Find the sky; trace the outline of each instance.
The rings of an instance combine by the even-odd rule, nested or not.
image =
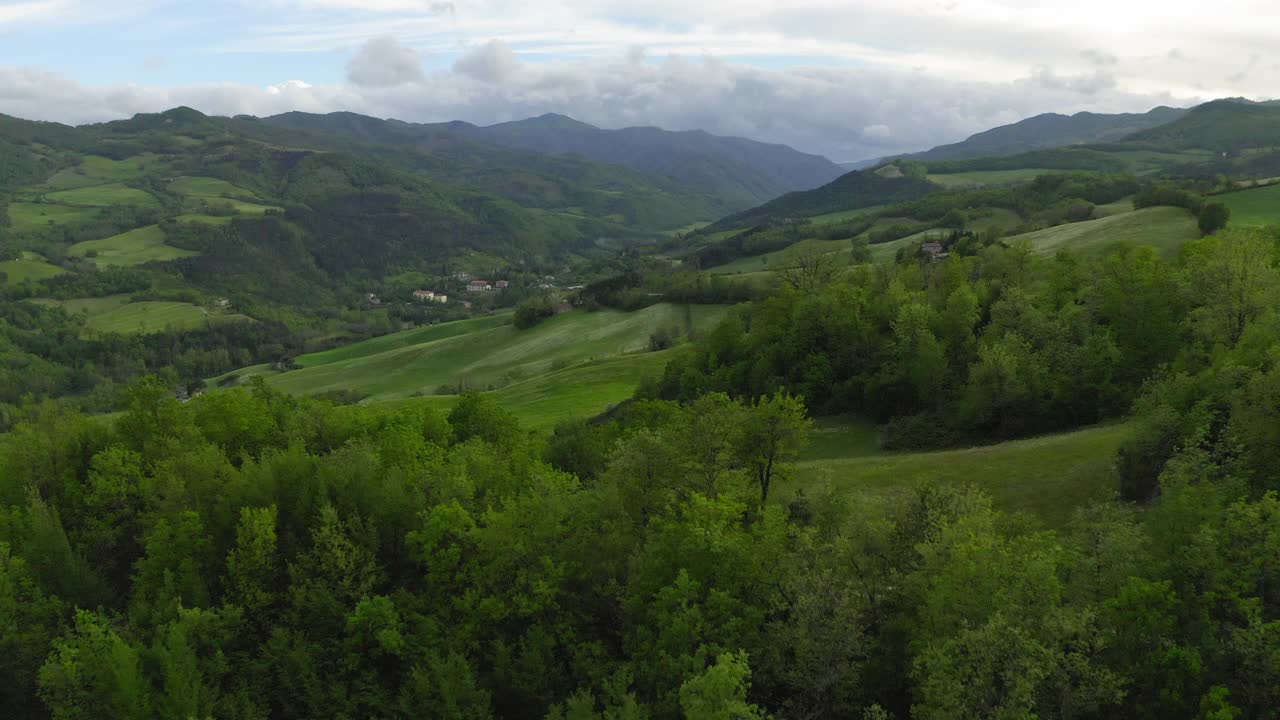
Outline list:
[[[348,111],[418,122],[461,120],[487,125],[556,111],[605,128],[650,124],[674,130],[698,129],[780,143],[845,162],[926,148],[1043,112],[1142,112],[1158,105],[1186,106],[1218,97],[1266,98],[1280,80],[1280,63],[1272,49],[1280,24],[1280,4],[1272,0],[1162,0],[838,0],[202,0],[0,0],[0,113],[75,124],[108,120],[185,105],[216,115]]]

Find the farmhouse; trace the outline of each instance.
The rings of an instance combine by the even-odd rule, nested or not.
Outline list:
[[[499,290],[503,290],[508,289],[509,285],[509,281],[505,280],[499,280],[495,282],[495,289]]]
[[[473,279],[467,284],[467,292],[482,292],[494,290],[491,282],[487,280],[477,279]]]
[[[932,241],[921,244],[921,252],[932,260],[940,259],[948,255],[941,243],[936,241]]]
[[[413,294],[416,301],[423,302],[436,302],[443,303],[447,302],[447,295],[442,293],[437,293],[430,290],[416,290]]]

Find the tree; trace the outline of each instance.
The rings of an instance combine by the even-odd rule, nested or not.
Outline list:
[[[807,435],[812,423],[807,417],[805,406],[799,397],[782,393],[759,399],[746,413],[737,441],[738,453],[752,471],[760,490],[760,502],[762,506],[767,502],[770,489],[776,471],[780,465],[795,457],[807,439]]]
[[[746,653],[740,652],[721,654],[714,664],[701,674],[685,682],[680,689],[680,704],[686,720],[764,720],[767,716],[756,706],[747,702],[746,698],[751,676]]]
[[[1280,274],[1274,266],[1277,242],[1262,229],[1234,229],[1189,245],[1184,255],[1193,288],[1200,306],[1191,313],[1191,324],[1206,341],[1233,346],[1239,341],[1249,323],[1280,302]]]
[[[1198,218],[1199,230],[1205,235],[1211,235],[1226,227],[1230,217],[1230,209],[1221,203],[1207,203],[1200,212]]]
[[[813,243],[801,243],[794,246],[785,253],[783,260],[784,265],[779,273],[783,280],[794,289],[807,292],[818,290],[834,282],[839,276],[842,270],[838,253],[828,252],[823,246]]]

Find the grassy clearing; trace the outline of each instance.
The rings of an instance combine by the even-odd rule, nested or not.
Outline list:
[[[1248,189],[1215,196],[1210,200],[1225,204],[1231,211],[1230,224],[1234,226],[1261,226],[1280,224],[1280,185],[1270,185],[1270,186]]]
[[[89,206],[133,205],[154,205],[158,203],[153,196],[145,191],[116,183],[105,184],[51,193],[46,197],[49,201],[74,205]]]
[[[220,205],[229,206],[234,209],[237,213],[247,215],[262,215],[269,211],[282,211],[279,207],[254,203],[232,198],[188,196],[184,204],[184,209],[189,211],[190,215],[204,215],[211,205]]]
[[[851,210],[839,211],[810,217],[809,219],[813,224],[832,223],[839,222],[870,214],[884,209],[887,206],[882,205],[878,206],[873,206]]]
[[[37,299],[32,301],[47,305],[61,307],[67,312],[73,314],[82,314],[92,318],[117,309],[129,303],[130,297],[127,293],[94,298],[81,298],[65,300]]]
[[[180,223],[197,223],[219,225],[230,223],[234,216],[225,215],[219,216],[200,214],[184,214],[176,217],[175,220]]]
[[[87,331],[98,333],[143,334],[173,330],[204,327],[211,323],[250,321],[248,317],[236,314],[212,314],[197,305],[176,302],[146,301],[125,304],[89,317],[86,326]]]
[[[39,260],[22,259],[0,262],[0,272],[5,278],[4,285],[15,285],[27,281],[35,282],[60,275],[66,272],[61,268]]]
[[[547,431],[563,420],[595,416],[632,397],[642,381],[647,378],[660,376],[666,364],[680,348],[665,351],[628,355],[584,364],[528,380],[488,393],[519,418],[524,427],[540,431]],[[419,397],[402,403],[426,403],[443,411],[449,410],[458,399],[456,395]]]
[[[164,261],[197,255],[198,253],[173,247],[166,244],[166,237],[163,231],[155,224],[100,240],[87,241],[75,244],[68,249],[69,254],[84,256],[91,252],[96,252],[96,256],[90,259],[98,266],[131,266],[153,261]]]
[[[748,273],[777,270],[785,266],[788,254],[792,249],[800,247],[815,247],[821,249],[825,254],[834,253],[842,253],[849,255],[851,248],[849,240],[840,240],[824,241],[813,239],[802,241],[782,250],[741,258],[707,270],[713,274],[725,274]]]
[[[1095,218],[1109,217],[1115,215],[1132,212],[1135,210],[1132,195],[1112,203],[1095,206],[1094,213]]]
[[[182,195],[213,198],[240,197],[260,199],[254,192],[240,187],[227,181],[211,177],[185,176],[173,180],[168,186],[169,190]]]
[[[810,497],[830,491],[849,498],[854,503],[873,504],[888,502],[921,482],[974,484],[989,494],[998,508],[1011,511],[1027,511],[1041,518],[1049,526],[1060,527],[1068,522],[1074,509],[1092,500],[1110,498],[1118,487],[1113,464],[1116,451],[1131,432],[1127,425],[1100,426],[1074,432],[1003,443],[998,445],[932,453],[867,454],[865,426],[855,424],[849,431],[848,453],[842,457],[812,457],[813,447],[798,465],[794,478],[780,486],[776,499],[788,503],[800,490]],[[819,434],[818,452],[830,454],[833,443],[823,445]]]
[[[650,334],[661,327],[691,328],[696,332],[708,330],[730,309],[726,306],[680,306],[662,304],[631,313],[611,311],[569,313],[552,318],[531,329],[519,330],[508,324],[483,328],[363,356],[358,348],[356,356],[270,376],[267,381],[283,390],[302,395],[354,389],[375,401],[403,399],[420,394],[434,394],[441,386],[483,388],[496,385],[509,386],[586,362],[642,352],[648,348]]]
[[[1129,243],[1152,246],[1167,255],[1173,255],[1182,244],[1200,237],[1197,220],[1191,213],[1181,208],[1169,207],[1155,207],[1084,222],[1066,224],[1013,237],[1009,241],[1029,239],[1040,253],[1054,253],[1061,249],[1089,252],[1100,251],[1115,243]]]
[[[152,172],[163,168],[166,164],[158,155],[147,153],[117,161],[102,156],[86,156],[81,165],[60,171],[54,175],[43,186],[55,190],[67,190],[121,181],[141,177],[147,172]]]
[[[75,224],[89,220],[100,211],[95,208],[84,208],[42,203],[14,203],[9,206],[8,211],[12,229],[16,232],[27,232],[55,225]]]
[[[330,350],[304,355],[297,358],[296,362],[306,368],[347,360],[352,360],[406,347],[423,344],[505,325],[511,322],[510,313],[438,324],[390,334],[355,343]]]
[[[1014,184],[1029,181],[1040,175],[1061,172],[1048,169],[1032,168],[1009,170],[975,171],[957,173],[937,174],[931,174],[927,176],[929,181],[949,189]]]

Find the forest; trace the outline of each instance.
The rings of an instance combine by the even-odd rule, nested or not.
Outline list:
[[[258,381],[179,402],[159,378],[136,380],[126,389],[126,410],[109,422],[55,402],[29,404],[0,443],[0,670],[4,708],[21,718],[267,717],[616,718],[1267,718],[1280,704],[1280,569],[1275,564],[1280,395],[1277,238],[1268,231],[1229,230],[1188,245],[1174,261],[1128,246],[1093,258],[1035,256],[1017,244],[875,266],[757,300],[699,340],[633,401],[598,419],[564,422],[548,435],[529,431],[489,396],[470,394],[445,413],[421,405],[347,406],[284,395]],[[1029,515],[999,511],[983,493],[963,485],[917,484],[887,505],[862,506],[835,492],[776,501],[770,488],[788,477],[810,432],[811,412],[862,412],[887,420],[890,441],[925,447],[1018,436],[1129,417],[1136,430],[1117,455],[1117,500],[1080,507],[1065,527],[1050,529]]]

